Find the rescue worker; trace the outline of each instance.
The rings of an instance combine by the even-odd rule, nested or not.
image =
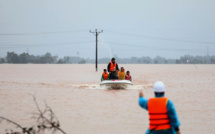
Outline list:
[[[123,67],[121,67],[120,71],[118,73],[118,79],[124,80],[125,78],[125,71]]]
[[[132,81],[132,78],[130,74],[130,71],[127,71],[125,77],[126,80],[128,80]]]
[[[117,79],[116,74],[117,76],[116,71],[117,70],[119,70],[118,65],[115,61],[115,58],[112,58],[110,63],[108,64],[107,69],[109,73],[109,79]]]
[[[104,71],[102,75],[101,81],[105,80],[109,80],[109,75],[106,69],[102,70]]]
[[[155,97],[153,98],[148,99],[144,98],[144,95],[142,91],[139,92],[139,104],[143,109],[148,110],[149,118],[149,127],[147,131],[146,130],[146,134],[180,134],[180,130],[179,129],[180,123],[177,116],[175,108],[172,101],[165,97],[164,98],[165,89],[166,91],[164,83],[160,81],[159,81],[155,83],[153,89],[154,89]]]

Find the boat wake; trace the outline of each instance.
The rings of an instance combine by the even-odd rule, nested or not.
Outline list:
[[[73,85],[71,86],[77,89],[83,89],[98,90],[108,90],[112,89],[111,87],[107,86],[101,86],[98,84],[80,84],[76,85]],[[121,90],[135,90],[146,89],[150,89],[154,86],[150,83],[149,84],[143,85],[131,85],[124,89],[118,89]],[[117,88],[116,90],[118,90]]]

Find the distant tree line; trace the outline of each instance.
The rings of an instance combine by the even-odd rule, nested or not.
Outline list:
[[[67,63],[72,64],[78,64],[76,63],[82,64],[86,63],[85,59],[78,57],[69,57],[67,56],[63,58],[58,58],[58,56],[54,56],[50,53],[47,53],[43,55],[39,56],[30,55],[29,53],[16,54],[15,52],[7,52],[7,54],[5,58],[0,58],[0,63],[8,63],[23,64],[27,63],[42,64],[63,64]]]
[[[2,58],[0,58],[0,62],[1,64],[6,63],[24,64],[28,63],[41,64],[86,64],[84,63],[92,64],[96,62],[94,61],[96,60],[87,58],[87,59],[79,57],[70,56],[66,56],[62,58],[57,57],[59,56],[54,56],[50,53],[47,53],[43,55],[37,56],[31,55],[28,53],[17,54],[14,52],[7,52],[7,53],[6,57]],[[117,63],[124,64],[215,64],[215,56],[208,56],[210,55],[204,56],[198,56],[184,55],[177,59],[168,59],[163,57],[157,56],[153,58],[146,56],[140,57],[122,58],[118,58],[116,55],[115,57],[117,61]],[[98,63],[103,64],[107,64],[109,61],[110,63],[110,58],[100,58],[98,61]]]

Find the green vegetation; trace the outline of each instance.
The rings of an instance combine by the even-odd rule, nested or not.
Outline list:
[[[30,55],[29,53],[16,54],[15,52],[7,52],[7,56],[4,58],[0,58],[0,63],[5,63],[24,64],[28,63],[39,64],[86,64],[86,63],[90,64],[94,64],[96,60],[92,59],[86,59],[79,57],[72,57],[66,56],[62,58],[59,58],[56,56],[51,55],[51,53],[47,53],[43,55],[39,56]],[[215,56],[198,56],[184,55],[177,59],[167,59],[163,57],[158,56],[153,58],[147,56],[145,57],[140,57],[122,58],[118,58],[116,55],[115,58],[117,59],[117,63],[124,64],[215,64]],[[110,58],[100,58],[98,61],[98,63],[102,64],[106,64],[110,62]]]

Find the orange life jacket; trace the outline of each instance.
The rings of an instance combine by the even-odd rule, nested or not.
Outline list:
[[[126,80],[130,80],[131,76],[132,75],[126,75],[125,79],[126,77]]]
[[[104,80],[108,80],[108,73],[103,72],[103,76]]]
[[[110,67],[110,71],[117,71],[116,70],[116,61],[114,65],[111,60],[110,64],[111,63]],[[115,66],[115,70],[114,69]]]
[[[168,99],[163,97],[160,98],[152,98],[148,100],[148,106],[149,120],[150,124],[149,125],[149,129],[152,130],[159,130],[170,129],[171,127],[169,119],[167,113],[167,105],[166,107]]]

